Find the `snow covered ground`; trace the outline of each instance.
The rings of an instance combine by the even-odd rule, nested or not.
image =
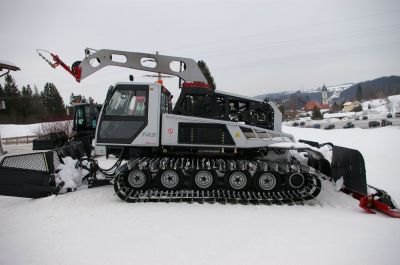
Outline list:
[[[112,186],[88,190],[84,189],[71,193],[34,200],[0,196],[0,264],[212,264],[392,264],[398,264],[400,255],[397,250],[400,242],[400,221],[380,214],[372,215],[364,213],[358,206],[357,201],[342,193],[336,192],[333,183],[324,182],[323,191],[316,200],[305,206],[260,206],[162,203],[130,204],[121,202],[114,193]],[[365,158],[368,182],[386,190],[400,201],[400,182],[398,153],[400,149],[400,127],[390,127],[371,129],[334,130],[328,131],[303,128],[284,127],[284,131],[293,134],[296,138],[324,142],[330,141],[338,145],[359,149]]]

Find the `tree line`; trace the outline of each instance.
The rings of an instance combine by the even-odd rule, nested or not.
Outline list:
[[[0,123],[6,123],[21,124],[42,122],[49,121],[63,120],[67,118],[66,106],[64,104],[63,100],[56,87],[53,83],[46,83],[41,91],[35,86],[33,88],[29,85],[23,86],[19,89],[14,79],[11,75],[6,75],[5,78],[4,85],[0,84]]]

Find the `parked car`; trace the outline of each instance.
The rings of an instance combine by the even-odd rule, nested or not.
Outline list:
[[[354,119],[356,120],[360,120],[360,117],[358,116]]]
[[[330,124],[328,125],[323,129],[328,130],[336,128],[335,127],[335,125],[334,124]]]
[[[391,113],[388,113],[387,116],[387,118],[392,118],[393,117]]]
[[[305,122],[303,120],[301,123],[300,121],[300,126],[304,126],[305,124]]]
[[[362,120],[367,120],[369,118],[366,116],[362,116]]]
[[[393,125],[392,122],[385,119],[384,118],[381,122],[381,126],[383,127]]]
[[[380,127],[380,123],[377,121],[370,121],[369,123],[369,127]]]
[[[345,129],[350,128],[354,128],[354,124],[352,122],[348,122],[342,127]]]
[[[395,117],[400,117],[400,112],[396,112],[395,115]]]
[[[294,122],[293,125],[295,127],[299,126],[299,123],[298,122]]]
[[[321,125],[319,124],[314,124],[313,123],[312,128],[320,129],[321,127]]]

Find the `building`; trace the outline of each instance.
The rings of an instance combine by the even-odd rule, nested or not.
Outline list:
[[[322,89],[322,102],[321,109],[329,109],[329,104],[328,91],[325,85],[323,85],[321,91]]]
[[[343,104],[343,108],[342,111],[345,112],[351,112],[356,108],[360,106],[360,102],[359,101],[355,101],[353,102],[346,102]]]
[[[316,108],[321,109],[321,105],[317,102],[313,100],[312,100],[308,102],[307,103],[305,106],[305,111],[312,111]]]

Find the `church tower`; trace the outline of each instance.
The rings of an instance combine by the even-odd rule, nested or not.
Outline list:
[[[328,109],[329,107],[328,92],[328,91],[325,85],[323,85],[322,88],[322,108],[324,109]]]

